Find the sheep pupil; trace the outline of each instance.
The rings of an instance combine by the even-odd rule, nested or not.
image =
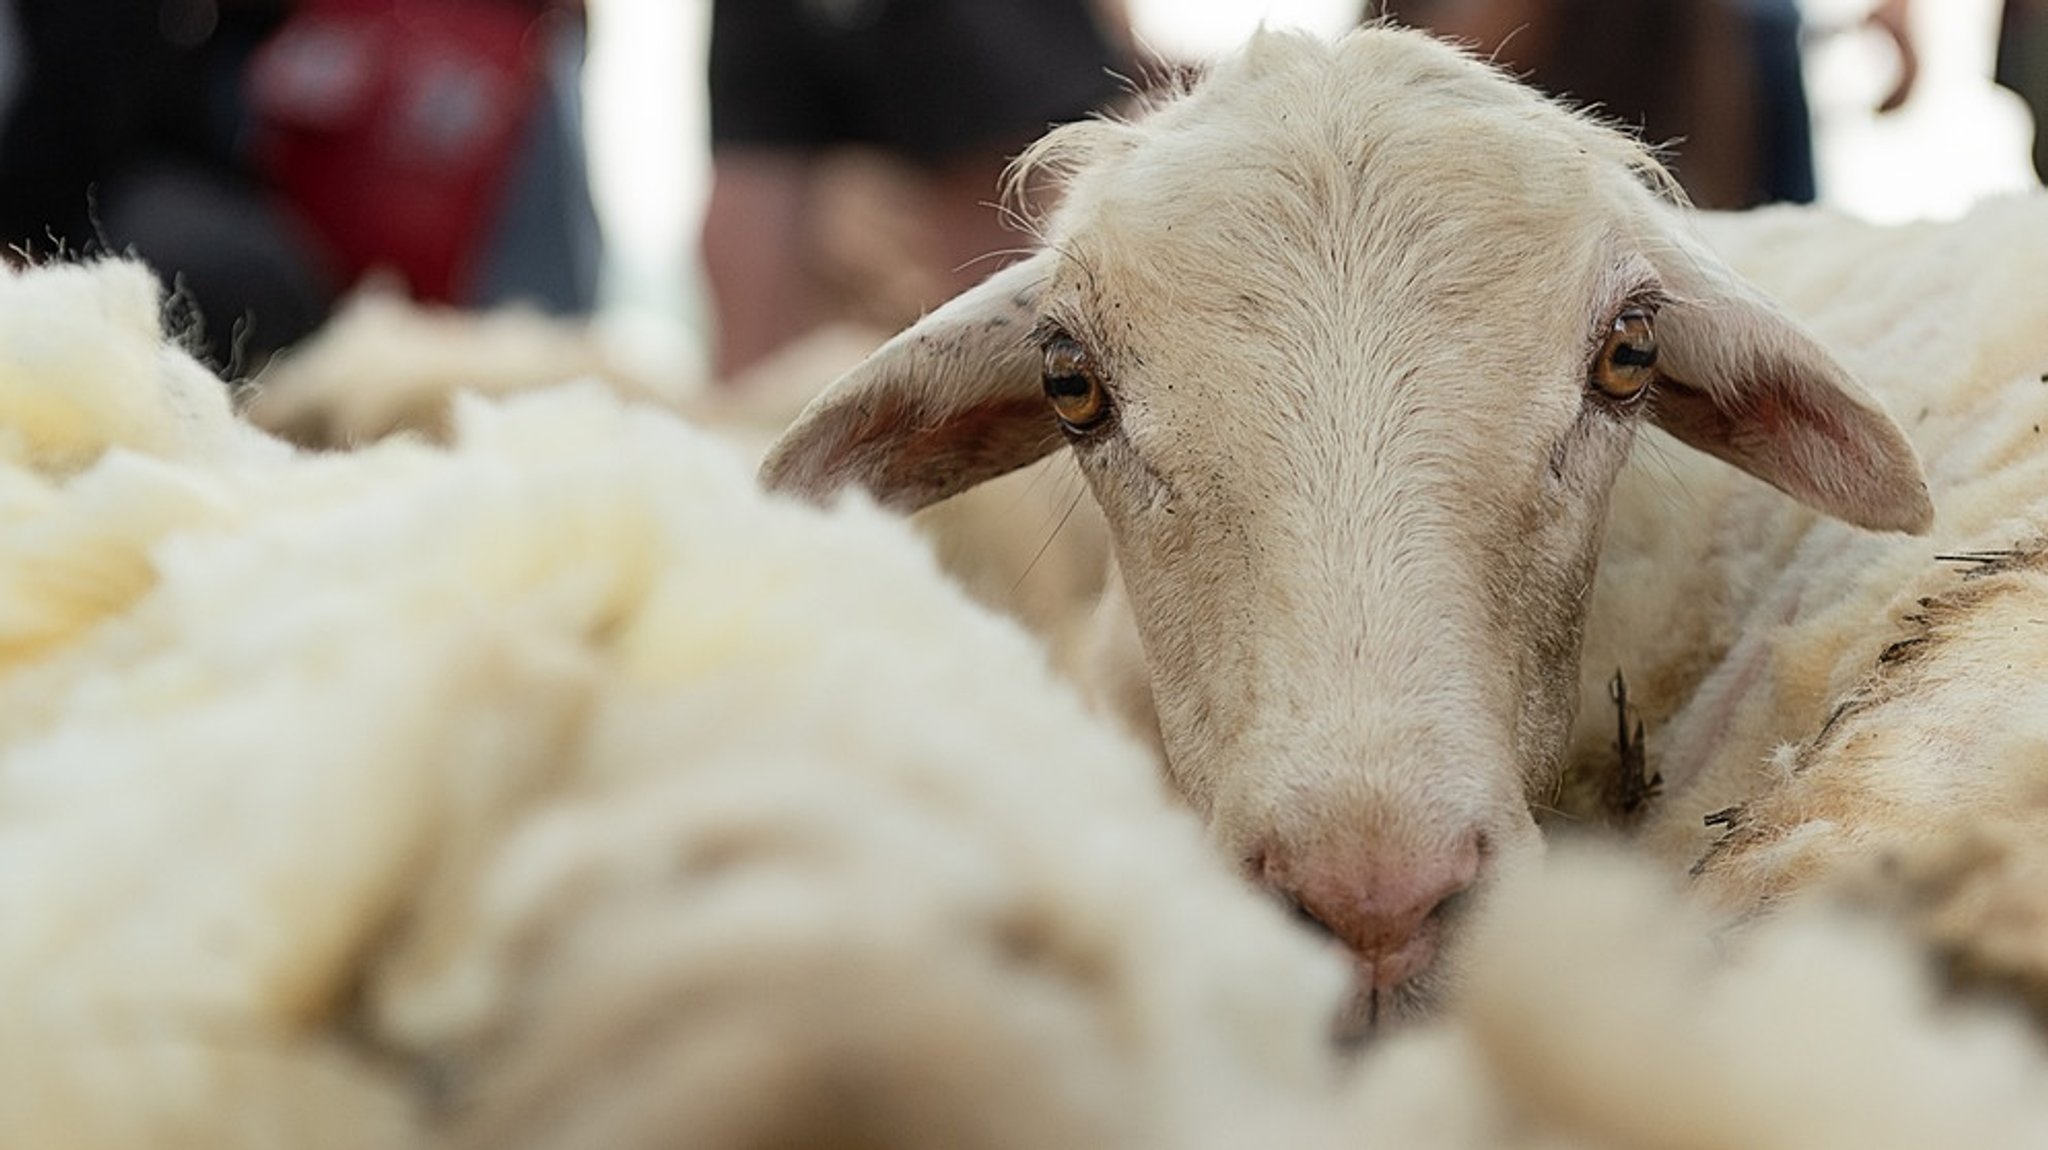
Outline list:
[[[1617,343],[1612,354],[1612,362],[1617,366],[1629,368],[1644,368],[1653,367],[1657,361],[1657,348],[1655,344],[1642,345],[1626,343]]]
[[[1083,399],[1091,392],[1092,386],[1084,375],[1047,375],[1043,381],[1047,394],[1057,399]]]

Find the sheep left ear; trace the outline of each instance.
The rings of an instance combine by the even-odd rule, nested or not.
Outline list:
[[[1660,378],[1652,396],[1651,419],[1666,432],[1763,480],[1816,509],[1866,529],[1924,533],[1932,525],[1933,511],[1921,465],[1905,434],[1880,405],[1820,343],[1780,307],[1706,252],[1678,249],[1671,264],[1658,269],[1672,298],[1657,314]]]
[[[894,338],[816,398],[774,444],[759,473],[764,487],[817,500],[844,486],[866,487],[883,505],[909,513],[1032,462],[1066,443],[1043,398],[1042,355],[1029,338],[1040,290],[1054,258],[1042,252],[983,281]]]

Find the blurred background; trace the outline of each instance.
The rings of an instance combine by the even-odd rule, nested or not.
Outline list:
[[[999,162],[1038,130],[976,135],[952,121],[872,125],[844,112],[866,67],[942,109],[957,101],[903,37],[916,12],[947,7],[927,0],[0,0],[0,240],[20,252],[137,250],[178,282],[221,372],[244,376],[319,326],[367,276],[433,304],[472,309],[512,303],[597,322],[613,342],[662,373],[732,378],[819,325],[847,322],[881,331],[911,318],[995,266],[958,255],[1024,242],[993,225]],[[2034,185],[2033,118],[2021,93],[2045,86],[2038,0],[1388,0],[1371,11],[1476,43],[1540,85],[1590,101],[1676,147],[1675,166],[1705,207],[1807,198],[1880,221],[1957,215],[1978,199]],[[966,61],[962,42],[936,37],[923,50],[1025,91],[1059,90],[1068,103],[1011,103],[1019,125],[1082,114],[1135,82],[1200,65],[1265,24],[1335,34],[1369,15],[1358,0],[959,0],[989,59]]]
[[[1903,77],[1900,47],[1869,19],[1880,6],[1871,0],[1804,0],[1799,42],[1811,115],[1817,199],[1856,215],[1888,221],[1957,215],[1983,196],[2018,190],[2036,183],[2027,153],[2034,129],[2023,99],[1991,81],[2004,0],[1922,0],[1905,8],[1919,62],[1905,103],[1883,115],[1877,109]],[[696,254],[697,232],[710,183],[703,62],[707,48],[709,6],[687,0],[593,0],[593,38],[588,82],[593,184],[611,240],[604,298],[617,315],[648,338],[668,337],[676,354],[704,355],[712,324]],[[1359,0],[1128,0],[1128,17],[1141,50],[1165,59],[1195,63],[1231,50],[1262,24],[1335,34],[1359,21]],[[1546,4],[1498,4],[1512,26]],[[1688,0],[1622,0],[1640,9],[1685,9]],[[1611,35],[1596,22],[1583,35],[1603,52],[1613,50]],[[1668,69],[1651,67],[1658,84],[1667,81]]]

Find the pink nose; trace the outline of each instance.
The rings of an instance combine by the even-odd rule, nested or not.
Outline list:
[[[1265,867],[1268,880],[1297,905],[1303,914],[1354,952],[1373,988],[1386,989],[1399,985],[1425,970],[1436,957],[1445,905],[1473,886],[1479,875],[1483,858],[1482,837],[1474,832],[1457,847],[1441,852],[1378,851],[1317,853],[1290,867],[1269,857]]]

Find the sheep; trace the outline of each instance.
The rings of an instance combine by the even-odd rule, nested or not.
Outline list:
[[[1894,234],[1802,213],[1709,219],[1691,214],[1642,145],[1421,34],[1374,26],[1334,43],[1266,33],[1190,91],[1137,120],[1060,128],[1024,155],[1019,174],[1064,172],[1065,202],[1043,227],[1041,250],[913,325],[817,398],[764,462],[765,485],[815,498],[856,485],[892,508],[913,510],[1066,448],[1110,525],[1117,559],[1101,617],[1102,689],[1156,719],[1171,779],[1227,858],[1353,950],[1360,1025],[1426,1014],[1457,983],[1456,939],[1494,881],[1541,851],[1538,817],[1614,780],[1616,670],[1647,733],[1648,771],[1624,780],[1645,850],[1679,870],[1701,862],[1718,832],[1703,821],[1784,785],[1767,762],[1775,745],[1809,739],[1911,627],[1912,604],[1961,578],[1936,553],[2007,548],[2042,531],[2040,423],[2048,331],[2037,291],[2048,208],[2038,199],[1988,209],[1966,223]],[[1803,888],[1915,825],[1907,797],[1994,767],[1967,747],[1933,745],[1883,767],[1850,755],[1838,856],[1790,885]],[[1992,721],[2033,753],[2025,723]],[[1993,790],[1942,785],[1943,794],[1972,802]]]
[[[768,1145],[1523,1148],[2030,1145],[2048,1132],[2048,1061],[2012,1020],[1947,1012],[1883,928],[1792,913],[1726,949],[1635,862],[1565,857],[1546,873],[1519,874],[1475,939],[1473,977],[1453,1018],[1382,1045],[1343,1083],[1322,1041],[1346,972],[1219,865],[1139,749],[1086,714],[1019,630],[966,602],[907,531],[856,499],[825,516],[755,492],[740,456],[669,417],[584,386],[456,407],[446,448],[401,440],[343,455],[299,455],[237,423],[198,365],[158,341],[146,274],[106,263],[0,276],[0,621],[49,616],[0,657],[0,1103],[8,1144],[89,1147]]]
[[[0,1103],[10,1143],[91,1146],[446,1145],[1222,1146],[1318,1120],[1338,1079],[1327,1031],[1343,967],[1210,856],[1195,820],[1169,802],[1146,752],[1087,713],[1025,633],[965,599],[905,525],[857,503],[828,514],[759,493],[748,461],[703,432],[589,385],[457,405],[446,448],[401,438],[351,453],[299,454],[237,422],[195,364],[159,340],[152,283],[132,265],[105,264],[0,277],[0,895]]]

